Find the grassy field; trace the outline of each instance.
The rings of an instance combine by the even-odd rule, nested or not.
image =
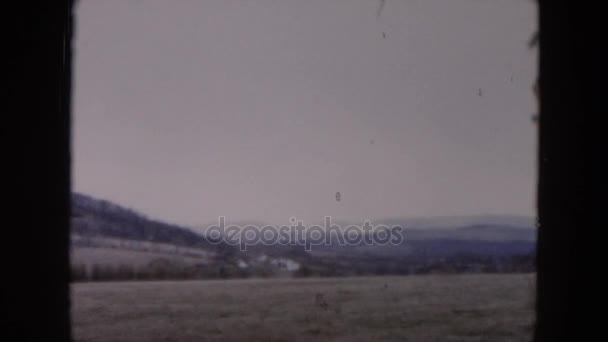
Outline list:
[[[530,341],[533,328],[533,292],[534,276],[530,274],[497,275],[445,275],[314,279],[266,279],[190,281],[79,283],[72,285],[72,316],[74,337],[76,341],[288,341],[328,340],[341,341]]]

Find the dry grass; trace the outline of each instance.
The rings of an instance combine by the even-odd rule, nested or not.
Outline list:
[[[302,341],[315,340],[358,341],[530,341],[533,324],[533,313],[530,284],[534,276],[530,274],[507,275],[446,275],[317,279],[220,280],[167,282],[82,283],[72,285],[74,337],[76,341]]]

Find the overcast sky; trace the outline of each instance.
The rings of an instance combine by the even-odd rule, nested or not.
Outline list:
[[[223,215],[229,220],[261,220],[272,223],[286,223],[291,216],[310,222],[320,220],[326,215],[352,220],[416,216],[499,214],[535,215],[536,127],[530,118],[537,108],[531,89],[536,72],[536,52],[526,45],[536,26],[536,9],[530,0],[389,0],[378,17],[378,0],[82,0],[78,3],[75,48],[73,174],[73,190],[110,200],[166,221],[190,225],[203,225]]]

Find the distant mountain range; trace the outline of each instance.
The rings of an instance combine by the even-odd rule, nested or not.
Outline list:
[[[390,226],[397,225],[404,228],[404,241],[398,245],[321,245],[308,252],[298,245],[256,245],[241,253],[238,247],[214,240],[190,228],[150,219],[140,213],[105,200],[74,192],[72,196],[72,264],[78,267],[76,280],[97,280],[121,278],[157,278],[172,277],[197,278],[263,276],[333,276],[371,274],[401,274],[439,272],[512,272],[533,270],[536,233],[534,219],[520,216],[473,216],[387,219],[371,223]],[[345,227],[349,222],[333,222]],[[255,222],[259,227],[263,223]]]

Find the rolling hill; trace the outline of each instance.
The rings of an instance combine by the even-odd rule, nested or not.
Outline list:
[[[255,245],[242,252],[235,246],[194,231],[190,228],[151,219],[135,211],[110,202],[75,192],[72,197],[72,260],[78,280],[101,280],[114,277],[134,279],[167,278],[196,278],[270,276],[312,276],[427,273],[438,272],[506,272],[529,271],[533,269],[536,232],[532,219],[513,216],[484,216],[388,219],[375,222],[389,226],[398,225],[404,228],[404,241],[396,245],[341,245],[337,244],[319,245],[307,252],[302,245]]]

